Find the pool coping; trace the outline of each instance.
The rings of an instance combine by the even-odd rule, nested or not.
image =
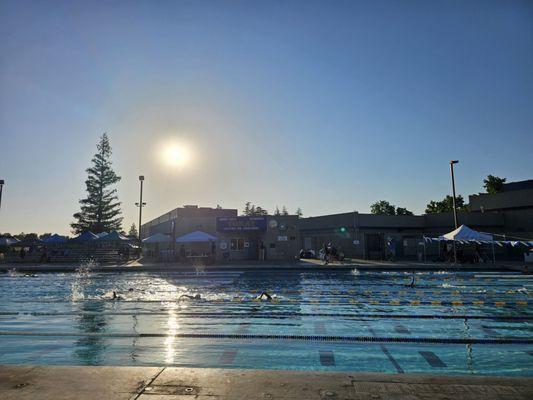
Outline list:
[[[351,270],[355,268],[362,271],[428,271],[495,272],[512,271],[519,272],[514,265],[499,264],[475,265],[468,264],[460,265],[433,263],[411,263],[399,262],[394,264],[377,262],[373,263],[349,263],[329,265],[313,262],[301,261],[290,263],[247,263],[210,265],[201,267],[201,272],[228,271],[258,271],[262,270],[299,271],[320,271]],[[90,269],[94,272],[195,272],[199,270],[192,265],[172,264],[151,263],[149,264],[123,264],[101,265]],[[0,272],[7,272],[15,268],[18,272],[42,273],[55,272],[77,272],[80,266],[73,264],[24,264],[0,264]]]
[[[300,399],[310,400],[343,399],[450,399],[454,398],[469,399],[533,399],[533,377],[471,376],[415,374],[401,374],[299,371],[162,367],[73,366],[22,366],[0,365],[0,398],[5,400],[16,399],[60,399],[172,400],[281,399],[293,400]]]

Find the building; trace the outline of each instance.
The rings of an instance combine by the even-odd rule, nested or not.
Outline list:
[[[454,229],[453,213],[430,214],[414,216],[378,215],[353,212],[304,218],[296,216],[238,216],[237,209],[212,208],[193,206],[183,206],[175,209],[143,225],[141,233],[143,238],[158,233],[170,234],[173,244],[179,236],[199,230],[217,237],[216,260],[293,260],[302,249],[318,251],[323,245],[331,242],[348,257],[379,260],[387,259],[394,253],[394,259],[419,260],[424,256],[434,257],[439,251],[437,244],[427,247],[422,237],[437,237]],[[502,193],[470,195],[469,211],[458,211],[459,224],[464,224],[478,231],[506,235],[510,238],[533,239],[533,180],[504,184]],[[497,254],[500,259],[521,259],[523,249],[497,247]]]
[[[453,213],[444,213],[415,216],[402,216],[363,214],[351,212],[349,213],[303,218],[299,222],[302,247],[308,249],[318,249],[325,243],[331,242],[338,247],[349,257],[368,259],[388,259],[393,247],[396,259],[420,259],[423,253],[433,256],[439,251],[437,246],[424,247],[423,236],[436,237],[454,229]],[[503,184],[502,192],[494,194],[481,194],[469,196],[469,212],[459,211],[458,216],[459,224],[464,224],[478,231],[506,235],[497,238],[502,239],[506,237],[513,238],[533,239],[533,180]],[[499,258],[521,259],[523,249],[504,248],[498,247],[497,251]]]
[[[526,180],[504,184],[501,192],[493,194],[481,194],[469,196],[469,209],[471,213],[477,213],[488,214],[497,213],[503,215],[506,233],[521,237],[530,235],[533,230],[533,180]]]
[[[255,260],[264,259],[274,261],[283,261],[294,260],[300,249],[298,222],[299,218],[295,215],[279,216],[266,215],[262,216],[238,216],[238,211],[234,209],[199,207],[195,205],[179,207],[157,218],[142,225],[141,234],[143,238],[159,233],[168,234],[172,239],[172,243],[175,243],[176,238],[195,231],[201,231],[216,237],[215,259],[219,261],[230,260]],[[176,251],[176,245],[172,245]]]
[[[347,257],[380,260],[389,258],[390,248],[394,247],[395,259],[420,259],[424,252],[422,236],[432,237],[439,236],[453,229],[453,213],[430,214],[418,216],[361,214],[357,212],[347,213],[307,218],[300,219],[300,235],[302,239],[302,247],[308,249],[319,249],[326,243],[330,242],[340,249]],[[484,215],[460,212],[458,216],[460,223],[481,231],[492,232],[504,232],[504,220],[500,214]],[[431,248],[428,254],[433,255],[439,250]]]

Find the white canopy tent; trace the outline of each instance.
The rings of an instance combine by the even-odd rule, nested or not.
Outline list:
[[[493,235],[481,232],[476,231],[472,229],[465,225],[461,225],[460,227],[446,234],[439,237],[439,240],[449,240],[454,242],[454,248],[455,262],[457,262],[457,258],[456,254],[455,245],[456,242],[479,242],[481,243],[486,242],[490,242],[492,245],[492,255],[494,265],[495,263],[495,259],[494,240]]]
[[[493,242],[493,236],[489,234],[476,231],[472,229],[465,225],[461,225],[460,227],[446,234],[439,237],[439,239],[443,240],[466,241],[478,241],[482,242],[487,241]]]

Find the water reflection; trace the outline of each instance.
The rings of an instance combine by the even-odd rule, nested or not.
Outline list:
[[[166,351],[165,354],[165,364],[174,364],[175,352],[175,335],[178,331],[179,326],[178,322],[178,318],[175,309],[171,308],[169,312],[167,323],[167,336],[164,343]]]
[[[105,356],[105,351],[109,347],[104,338],[98,335],[106,331],[108,323],[103,312],[105,309],[105,304],[98,301],[96,302],[86,302],[80,303],[79,311],[80,313],[77,322],[77,328],[81,334],[97,334],[93,336],[84,336],[79,338],[75,344],[74,357],[78,359],[83,365],[97,365],[103,363]]]

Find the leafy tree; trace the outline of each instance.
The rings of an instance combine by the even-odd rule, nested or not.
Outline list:
[[[298,207],[295,213],[298,217],[302,217],[303,215],[302,209],[299,207]]]
[[[137,237],[138,237],[138,231],[136,227],[135,223],[133,223],[130,228],[129,233],[128,231],[128,236]]]
[[[397,207],[396,210],[396,215],[413,215],[413,212],[410,211],[405,208],[401,207]]]
[[[371,205],[370,208],[372,214],[385,215],[395,215],[395,206],[384,200],[380,200]]]
[[[496,176],[490,175],[488,175],[486,179],[483,180],[484,186],[486,190],[486,193],[491,194],[500,193],[503,189],[503,185],[506,181],[506,178],[501,178]]]
[[[78,201],[81,205],[81,211],[73,215],[76,221],[70,224],[74,233],[78,234],[88,230],[98,233],[115,230],[120,231],[122,222],[120,203],[118,200],[116,188],[110,187],[122,179],[114,173],[112,167],[111,156],[112,152],[108,137],[105,132],[97,145],[97,152],[92,160],[93,165],[87,169],[88,177],[85,183],[86,185],[87,197]]]
[[[52,236],[52,233],[44,233],[40,235],[39,234],[39,239],[43,240],[48,238]]]
[[[289,214],[286,207],[284,205],[282,208],[281,215],[285,216],[289,215]]]
[[[276,206],[274,213],[275,216],[277,216],[281,215],[281,213],[278,206]]]
[[[251,214],[257,216],[268,215],[268,211],[267,210],[262,208],[259,206],[258,206],[254,208],[254,212],[255,213]]]
[[[426,209],[426,214],[435,213],[453,212],[453,196],[448,195],[441,201],[431,201],[427,204]],[[458,210],[465,210],[466,208],[463,197],[459,194],[456,198],[456,206]]]
[[[37,233],[27,233],[21,232],[21,233],[15,236],[18,240],[23,241],[34,241],[38,239],[38,237]]]
[[[268,211],[267,210],[255,205],[250,203],[251,202],[247,202],[243,211],[243,215],[248,216],[253,216],[268,215]]]

